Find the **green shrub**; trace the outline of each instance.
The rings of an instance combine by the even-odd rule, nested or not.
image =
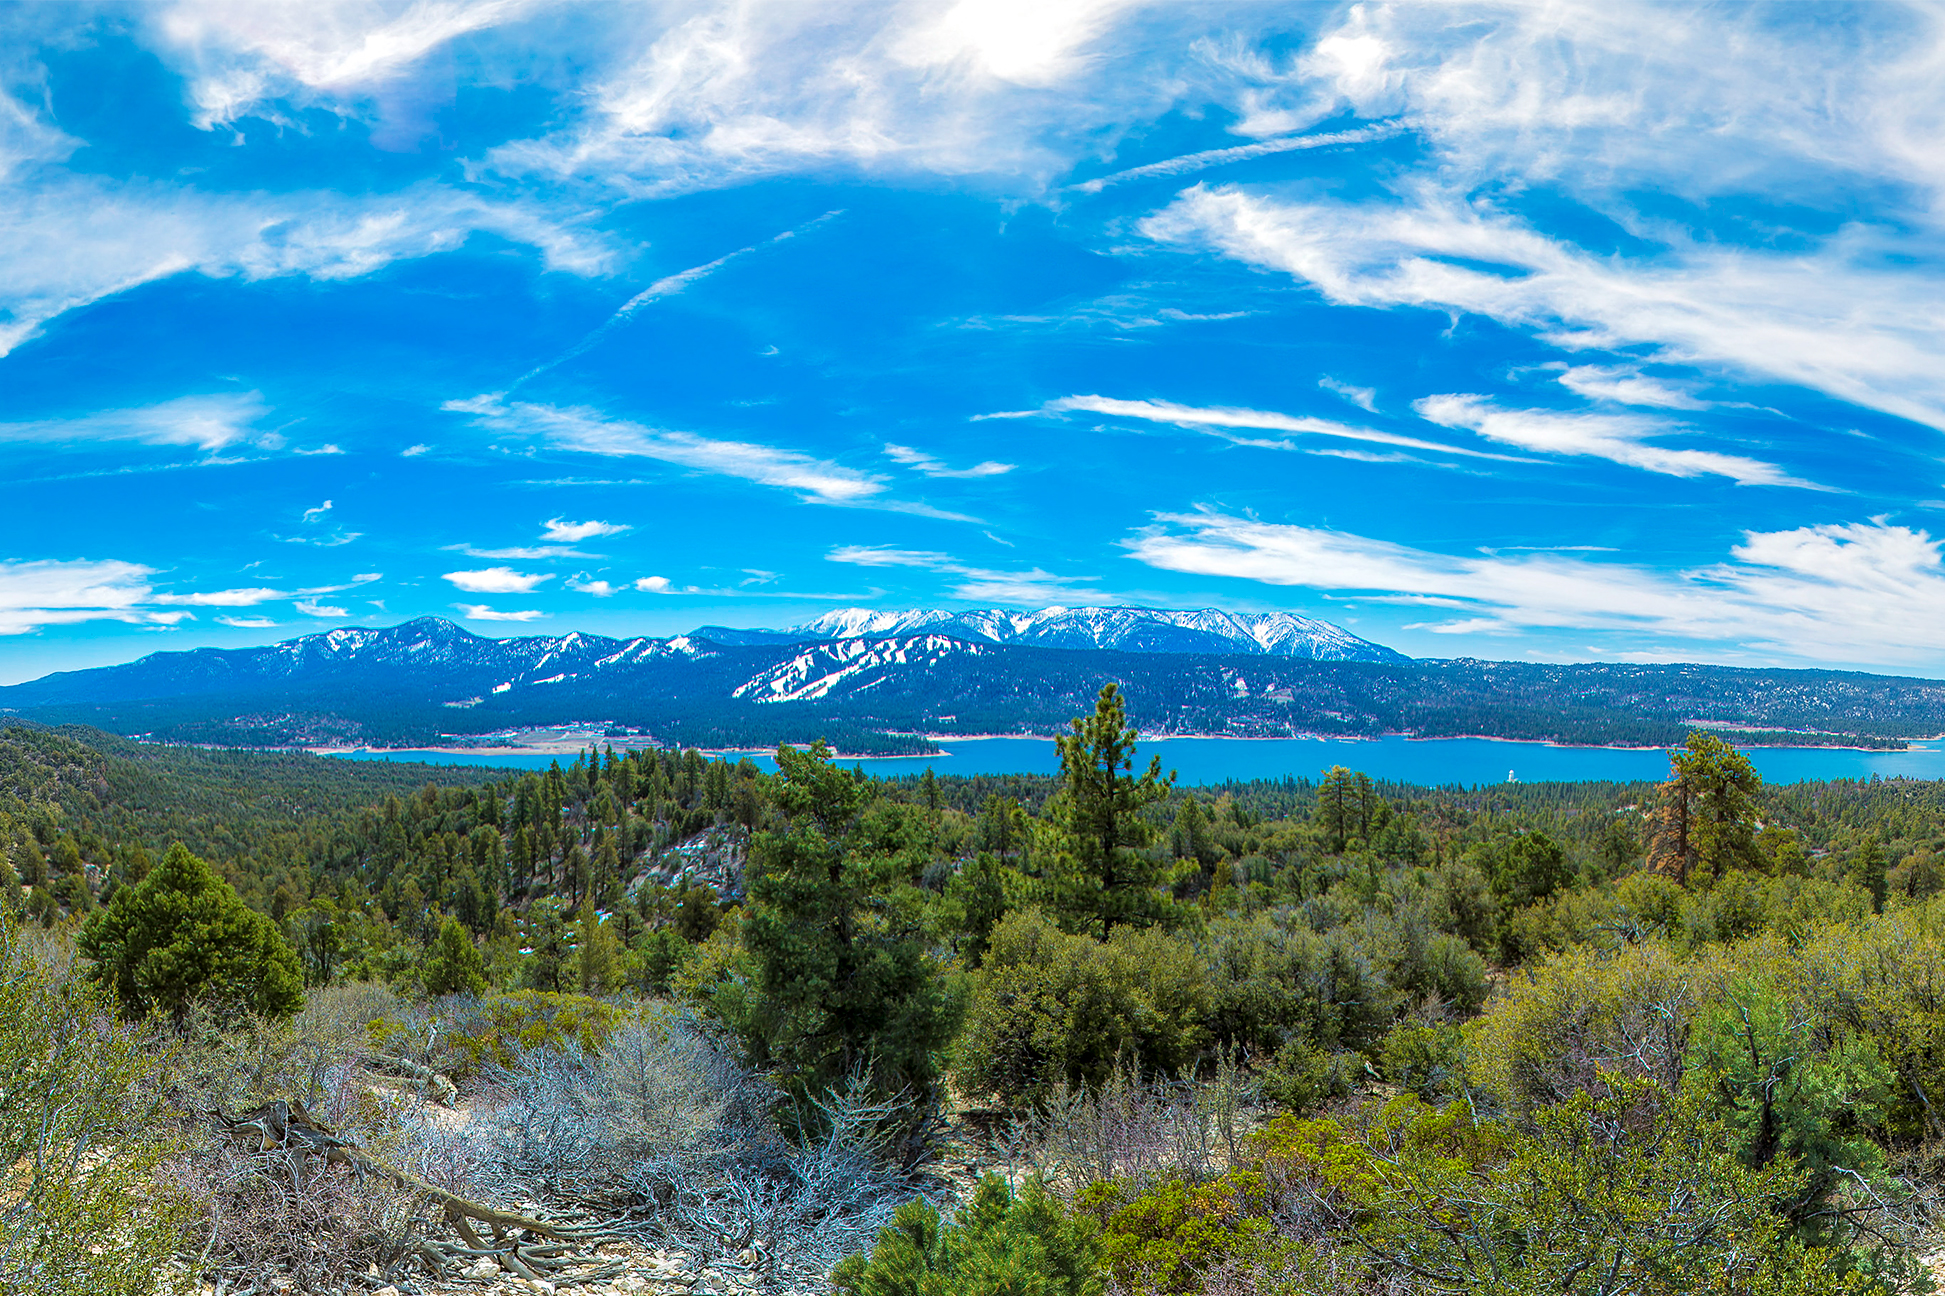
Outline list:
[[[482,958],[468,930],[456,918],[446,917],[428,955],[423,974],[426,992],[434,997],[457,993],[480,994],[486,987]]]
[[[1380,1050],[1380,1069],[1386,1080],[1428,1101],[1435,1101],[1456,1092],[1464,1072],[1464,1035],[1457,1025],[1424,1026],[1400,1023],[1388,1034]]]
[[[63,978],[25,948],[7,919],[0,918],[0,1292],[37,1296],[151,1296],[158,1271],[175,1249],[188,1204],[155,1173],[171,1149],[156,1094],[171,1057],[156,1037],[116,1021],[111,1000],[98,988]]]
[[[520,990],[487,997],[462,1008],[441,1040],[445,1056],[435,1060],[448,1069],[454,1079],[464,1079],[489,1066],[512,1066],[522,1052],[537,1049],[597,1051],[624,1019],[621,1009],[586,996],[530,990]],[[423,1036],[397,1019],[388,1017],[371,1023],[370,1034],[373,1045],[382,1051],[408,1054],[424,1048]]]
[[[1300,1115],[1311,1113],[1354,1092],[1363,1083],[1366,1063],[1362,1055],[1348,1051],[1328,1052],[1302,1039],[1294,1039],[1277,1051],[1258,1071],[1258,1085],[1264,1099],[1289,1113]]]
[[[1157,929],[1118,928],[1108,942],[1061,931],[1037,909],[1008,915],[994,927],[984,964],[971,978],[970,1002],[958,1048],[958,1077],[966,1090],[1014,1107],[1043,1100],[1061,1083],[1077,1089],[1098,1088],[1123,1061],[1144,1073],[1172,1072],[1194,1062],[1208,1036],[1204,1025],[1210,1004],[1206,965],[1188,940]]]
[[[1103,1267],[1116,1279],[1116,1288],[1148,1296],[1184,1296],[1202,1289],[1204,1275],[1219,1267],[1236,1269],[1301,1267],[1303,1244],[1320,1240],[1322,1231],[1305,1236],[1291,1222],[1303,1219],[1356,1224],[1376,1190],[1371,1157],[1356,1135],[1332,1120],[1308,1120],[1281,1115],[1248,1138],[1240,1164],[1207,1184],[1176,1178],[1137,1192],[1118,1180],[1097,1184],[1078,1195],[1075,1210],[1101,1222],[1097,1245]]]
[[[831,1276],[837,1296],[1100,1296],[1102,1285],[1095,1262],[1092,1221],[1083,1215],[1068,1213],[1044,1187],[1033,1181],[1016,1195],[1001,1177],[990,1175],[980,1181],[970,1201],[947,1223],[930,1203],[918,1198],[900,1207],[868,1257],[856,1254],[840,1262]]]
[[[114,993],[124,1013],[135,1017],[157,1010],[182,1019],[193,1001],[202,997],[269,1016],[289,1016],[303,1004],[302,969],[296,953],[270,919],[247,908],[229,883],[216,876],[208,864],[177,843],[137,886],[120,889],[80,930],[79,951],[95,963],[91,976]]]

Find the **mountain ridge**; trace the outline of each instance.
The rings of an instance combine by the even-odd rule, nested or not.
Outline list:
[[[47,723],[78,723],[150,739],[232,746],[477,744],[526,728],[585,723],[696,747],[764,746],[827,737],[847,751],[926,750],[927,736],[1057,732],[1109,681],[1122,687],[1132,721],[1149,735],[1479,736],[1594,744],[1646,745],[1676,742],[1697,722],[1757,734],[1756,741],[1854,740],[1876,745],[1945,731],[1945,682],[1834,671],[1608,663],[1564,665],[1456,660],[1331,661],[1268,654],[1058,648],[957,636],[937,630],[725,645],[698,632],[666,638],[566,634],[489,640],[439,618],[420,618],[389,627],[343,627],[261,647],[156,653],[127,664],[51,675],[0,690],[0,710]]]
[[[1389,647],[1362,638],[1334,623],[1290,613],[1232,613],[1214,609],[1169,610],[1126,606],[1068,608],[1056,606],[1021,612],[986,607],[956,611],[920,608],[898,611],[851,608],[836,609],[806,623],[776,630],[704,626],[690,634],[737,645],[896,636],[924,632],[994,643],[1076,650],[1111,650],[1165,653],[1216,653],[1278,656],[1316,660],[1410,661]]]

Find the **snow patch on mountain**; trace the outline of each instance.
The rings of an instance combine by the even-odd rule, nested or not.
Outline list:
[[[1329,661],[1405,661],[1405,655],[1357,636],[1333,623],[1290,613],[1247,614],[1210,609],[1170,610],[1129,607],[1050,608],[1017,613],[1000,609],[879,611],[859,608],[839,609],[778,634],[804,639],[838,640],[906,635],[922,631],[1005,644],[1078,650],[1099,649],[1140,652],[1246,654]]]
[[[854,694],[884,683],[891,673],[915,667],[929,668],[949,656],[982,655],[982,646],[942,634],[916,637],[875,638],[849,637],[810,647],[761,672],[734,690],[732,697],[765,703],[825,700],[835,694]]]

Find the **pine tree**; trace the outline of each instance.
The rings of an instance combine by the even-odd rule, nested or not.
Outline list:
[[[584,899],[579,915],[577,936],[578,944],[578,980],[583,993],[599,996],[611,991],[619,978],[619,950],[613,931],[599,918],[591,895]]]
[[[435,997],[455,993],[482,994],[486,987],[481,955],[467,930],[456,918],[447,917],[433,943],[423,971],[423,979],[427,994]]]
[[[567,965],[569,954],[567,934],[561,903],[550,897],[535,902],[527,912],[527,941],[532,954],[525,970],[527,984],[534,989],[557,992],[564,988],[564,980],[569,974]]]
[[[1649,867],[1687,885],[1692,876],[1710,882],[1733,868],[1763,869],[1766,861],[1758,846],[1756,824],[1760,778],[1746,756],[1716,736],[1692,731],[1685,746],[1670,752],[1671,778],[1661,786],[1661,801],[1656,813],[1655,836],[1649,852]]]
[[[1866,838],[1853,854],[1848,869],[1850,880],[1871,893],[1874,910],[1882,912],[1888,892],[1886,853],[1878,838],[1874,835]]]
[[[814,1098],[843,1084],[850,1075],[868,1071],[874,1090],[883,1097],[908,1090],[922,1101],[932,1097],[939,1072],[939,1053],[950,1040],[956,1007],[945,969],[935,957],[926,921],[926,900],[907,880],[898,856],[869,853],[855,835],[856,821],[870,786],[833,765],[821,741],[808,750],[779,747],[777,799],[789,826],[758,835],[753,844],[742,938],[756,970],[749,985],[726,987],[718,1011],[738,1029],[755,1063],[773,1071],[795,1098]]]
[[[77,942],[80,952],[94,963],[89,975],[115,993],[125,1014],[139,1017],[155,1009],[182,1018],[195,1000],[205,998],[273,1016],[288,1016],[302,1005],[302,970],[296,953],[268,917],[247,908],[229,883],[216,876],[208,864],[177,843],[138,886],[123,888],[83,926]]]
[[[1127,724],[1117,684],[1109,683],[1100,691],[1094,715],[1073,720],[1070,734],[1058,737],[1062,787],[1053,804],[1054,813],[1064,832],[1070,857],[1059,888],[1059,906],[1072,920],[1098,926],[1103,940],[1117,923],[1147,925],[1158,917],[1164,904],[1158,888],[1166,880],[1166,864],[1138,853],[1154,834],[1144,812],[1171,796],[1175,775],[1163,777],[1157,756],[1139,778],[1133,774],[1133,750],[1139,734]]]

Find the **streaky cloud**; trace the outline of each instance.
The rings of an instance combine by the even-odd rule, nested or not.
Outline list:
[[[1395,123],[1382,123],[1352,130],[1293,136],[1226,148],[1206,150],[1132,168],[1067,186],[1070,191],[1095,195],[1108,187],[1135,180],[1172,177],[1245,160],[1295,151],[1368,142],[1390,138],[1400,133]]]

